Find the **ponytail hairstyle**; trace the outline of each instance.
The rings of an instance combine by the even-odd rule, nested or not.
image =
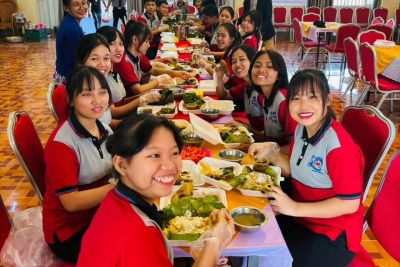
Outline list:
[[[250,20],[251,23],[254,23],[254,28],[253,32],[249,33],[246,34],[242,36],[242,39],[244,39],[254,34],[258,43],[261,39],[261,34],[260,34],[262,18],[260,12],[256,10],[252,10],[244,14],[242,18],[243,18],[242,22],[243,24],[243,20],[248,16]]]
[[[281,54],[274,50],[260,50],[255,56],[250,66],[249,71],[249,77],[254,89],[259,93],[263,94],[262,90],[260,86],[254,84],[252,76],[252,70],[254,66],[256,60],[261,56],[265,54],[268,54],[272,64],[273,69],[278,72],[277,78],[273,86],[271,93],[266,102],[263,109],[268,109],[272,105],[275,98],[279,90],[280,89],[284,89],[288,88],[288,78],[286,64]]]
[[[308,94],[321,97],[323,110],[325,109],[328,98],[330,93],[330,89],[328,81],[324,73],[321,71],[313,69],[304,69],[295,73],[290,82],[288,86],[288,93],[287,97],[288,103],[293,100],[294,97],[299,95]],[[330,118],[335,119],[335,114],[332,108],[332,106],[328,106],[327,109],[326,120]]]
[[[106,145],[107,150],[113,157],[117,155],[125,159],[129,162],[132,158],[146,147],[150,141],[155,130],[161,127],[167,128],[172,134],[175,140],[180,153],[183,146],[180,133],[177,127],[169,120],[162,116],[156,116],[149,114],[135,114],[124,118],[115,130],[113,135],[108,138]],[[115,178],[120,179],[120,175],[113,166],[113,173]]]
[[[221,27],[226,29],[230,38],[234,40],[233,41],[231,45],[226,49],[223,59],[225,60],[230,56],[231,52],[231,51],[234,47],[239,45],[242,44],[242,38],[240,34],[234,25],[230,23],[223,23],[218,27],[221,28]]]
[[[120,36],[119,37],[124,44],[124,38],[120,31],[116,28],[111,26],[102,26],[95,32],[105,37],[109,45],[117,39],[117,36]]]
[[[151,38],[151,31],[149,27],[143,23],[139,21],[135,20],[129,20],[125,27],[124,37],[125,43],[125,48],[127,51],[132,44],[132,40],[135,35],[139,40],[139,48],[147,39]]]

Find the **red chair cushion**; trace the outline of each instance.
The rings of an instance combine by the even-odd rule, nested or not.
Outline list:
[[[385,91],[400,91],[400,83],[395,82],[381,75],[379,75],[378,78],[379,89]],[[376,87],[376,83],[373,81],[371,81],[371,84],[375,87]]]
[[[67,101],[67,95],[66,88],[62,85],[57,85],[54,89],[52,97],[53,106],[58,117],[58,121],[61,122],[67,119],[69,114],[69,109]]]
[[[334,45],[326,45],[325,48],[326,49],[330,52],[339,53],[344,53],[344,48],[342,47],[337,47]]]
[[[44,195],[45,189],[45,171],[44,152],[42,144],[39,138],[32,121],[27,114],[22,114],[15,123],[15,127],[13,133],[16,145],[24,161],[30,172],[34,178],[43,196]]]
[[[308,48],[317,47],[318,45],[318,43],[310,40],[306,40],[303,42],[305,47]],[[321,46],[325,46],[325,43],[321,42],[320,45]]]

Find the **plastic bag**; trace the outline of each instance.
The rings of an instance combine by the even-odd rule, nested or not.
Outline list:
[[[110,11],[106,11],[102,16],[102,22],[107,23],[109,23],[112,17],[112,15]]]
[[[15,214],[13,218],[13,227],[0,253],[0,265],[5,266],[53,266],[61,264],[62,260],[58,259],[52,252],[45,241],[42,226],[42,207],[34,207]]]

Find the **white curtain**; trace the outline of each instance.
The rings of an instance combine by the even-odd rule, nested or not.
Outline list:
[[[40,22],[45,24],[48,28],[52,29],[57,26],[58,27],[63,16],[62,9],[61,1],[49,0],[38,0],[39,20]],[[37,0],[32,0],[35,1]]]

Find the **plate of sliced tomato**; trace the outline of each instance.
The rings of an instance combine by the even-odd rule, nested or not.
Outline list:
[[[187,146],[182,149],[181,156],[182,159],[185,159],[194,161],[196,163],[205,157],[210,157],[211,155],[211,153],[208,149],[196,147]]]

